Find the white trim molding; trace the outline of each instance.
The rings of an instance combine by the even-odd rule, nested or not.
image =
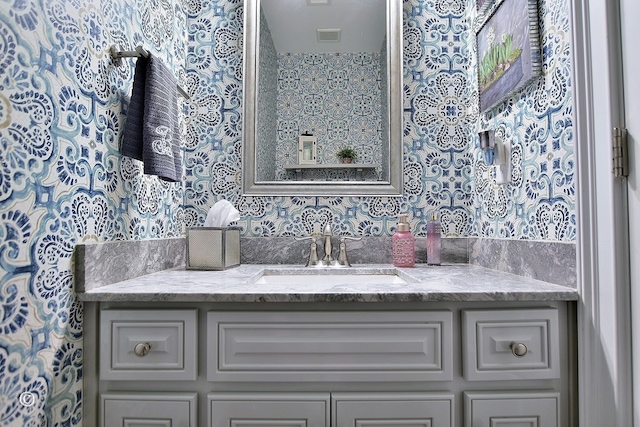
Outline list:
[[[621,75],[619,0],[571,0],[573,50],[573,93],[576,116],[575,135],[577,173],[577,207],[578,223],[577,264],[578,287],[582,298],[578,305],[579,427],[632,427],[632,398],[631,375],[632,370],[631,341],[628,225],[626,198],[626,180],[614,178],[611,172],[611,135],[613,127],[624,123],[623,94]]]
[[[640,262],[640,228],[640,224],[637,220],[640,216],[640,176],[637,169],[640,164],[640,124],[638,120],[640,116],[640,82],[637,77],[640,66],[640,27],[637,22],[640,15],[640,2],[636,0],[621,0],[620,11],[621,21],[623,70],[625,97],[625,126],[628,132],[629,160],[628,192],[630,260],[636,260],[630,264],[630,274],[632,309],[632,325],[640,325]],[[635,366],[633,370],[634,426],[640,426],[640,366]],[[632,336],[634,364],[640,362],[640,328],[632,326]]]

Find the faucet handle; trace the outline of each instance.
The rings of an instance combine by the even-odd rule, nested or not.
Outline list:
[[[339,250],[339,254],[336,262],[339,266],[348,267],[352,267],[348,260],[346,242],[346,240],[361,240],[361,237],[357,237],[342,236],[340,239]]]
[[[320,262],[317,251],[317,242],[315,236],[309,236],[305,237],[293,237],[297,241],[311,240],[309,256],[308,260],[305,267],[314,267],[320,264]]]

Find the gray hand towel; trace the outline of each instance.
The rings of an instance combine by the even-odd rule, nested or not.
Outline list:
[[[143,130],[144,108],[147,68],[149,62],[147,57],[139,57],[136,62],[131,99],[128,107],[127,114],[121,146],[121,151],[122,155],[133,158],[137,160],[143,160]]]
[[[182,176],[177,104],[177,83],[172,73],[164,66],[160,60],[150,55],[149,58],[139,58],[137,63],[131,99],[124,131],[124,136],[121,150],[122,154],[143,161],[145,174],[156,175],[162,179],[170,181],[180,181]]]

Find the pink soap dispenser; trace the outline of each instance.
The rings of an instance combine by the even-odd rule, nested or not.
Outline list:
[[[393,265],[397,267],[413,267],[415,264],[415,239],[411,232],[407,219],[408,215],[406,214],[399,215],[399,220],[396,233],[393,236]]]

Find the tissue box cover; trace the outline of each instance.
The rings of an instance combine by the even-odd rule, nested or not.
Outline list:
[[[225,228],[211,227],[195,227],[187,230],[186,247],[186,269],[213,270],[222,270],[240,265],[240,229],[229,227]]]

